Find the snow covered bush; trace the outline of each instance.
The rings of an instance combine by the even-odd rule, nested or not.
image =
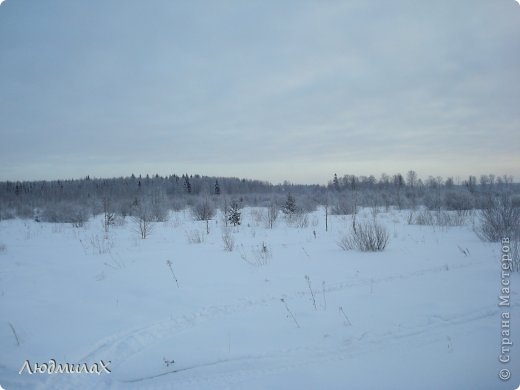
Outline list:
[[[435,225],[444,227],[451,226],[462,226],[466,224],[467,216],[466,214],[457,212],[456,213],[452,212],[444,211],[434,212],[435,217],[434,221]]]
[[[262,242],[261,245],[256,245],[251,248],[251,252],[253,259],[248,256],[242,245],[240,249],[240,257],[247,263],[253,266],[259,267],[267,265],[272,256],[272,252],[265,242]]]
[[[252,252],[255,258],[256,263],[258,266],[267,265],[272,256],[271,251],[267,245],[263,242],[262,243],[262,244],[257,246],[253,248]]]
[[[250,210],[251,220],[254,227],[259,227],[265,219],[265,213],[263,208],[257,209],[258,208],[253,208]]]
[[[348,215],[353,214],[354,210],[354,205],[352,201],[345,196],[341,196],[335,201],[330,210],[330,214],[333,215]]]
[[[295,226],[298,228],[305,228],[309,226],[309,219],[308,214],[302,213],[297,213],[295,217]]]
[[[106,234],[102,236],[95,234],[90,237],[89,242],[92,250],[94,254],[103,254],[110,253],[112,248],[114,247],[114,242],[111,236]]]
[[[77,204],[65,202],[60,202],[56,203],[51,203],[46,206],[42,212],[40,218],[42,222],[65,223],[70,223],[76,226],[81,226],[88,220],[89,214],[88,210],[84,207]]]
[[[490,201],[490,205],[486,208],[482,209],[479,214],[480,225],[475,228],[476,233],[482,240],[495,242],[500,240],[505,237],[509,237],[511,240],[520,238],[520,208],[516,204],[512,202],[512,198],[507,193]]]
[[[443,211],[432,211],[425,209],[416,214],[411,211],[408,217],[408,224],[415,225],[420,225],[439,226],[443,227],[454,226],[461,226],[465,225],[468,217],[465,213]]]
[[[433,215],[429,210],[425,209],[415,215],[411,214],[409,220],[410,224],[417,225],[432,225],[434,224],[434,220]]]
[[[444,194],[444,205],[447,210],[466,211],[473,209],[474,205],[474,199],[472,195],[468,192],[456,191],[451,191]]]
[[[375,221],[369,221],[371,222],[358,223],[354,224],[350,232],[350,233],[341,237],[337,244],[344,250],[355,250],[375,252],[376,251],[383,251],[387,246],[389,239],[389,233],[385,227]]]
[[[272,229],[277,219],[279,211],[278,207],[274,201],[271,201],[269,205],[267,206],[267,210],[265,215],[264,218],[264,223],[266,228]]]
[[[222,238],[224,246],[224,250],[230,252],[232,252],[234,248],[235,244],[235,242],[234,238],[231,233],[230,229],[226,228],[225,227],[222,234]]]
[[[196,229],[188,231],[185,231],[188,243],[193,244],[199,244],[204,242],[205,240],[205,236],[200,230]]]

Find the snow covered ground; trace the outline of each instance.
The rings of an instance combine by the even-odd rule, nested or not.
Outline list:
[[[242,225],[230,230],[235,246],[232,252],[224,250],[222,218],[210,222],[210,235],[205,235],[205,222],[193,221],[188,211],[174,212],[168,222],[155,224],[152,234],[145,240],[139,239],[132,221],[112,227],[106,239],[100,216],[82,227],[15,220],[0,222],[0,292],[0,385],[7,390],[24,388],[73,389],[414,389],[515,389],[520,383],[520,314],[518,299],[520,275],[511,275],[511,338],[513,342],[510,364],[499,363],[501,339],[500,274],[500,247],[480,242],[470,226],[444,228],[407,225],[407,211],[380,213],[377,218],[390,231],[390,243],[383,253],[365,253],[341,250],[336,241],[349,227],[350,217],[330,217],[329,232],[325,232],[323,209],[309,215],[307,227],[288,226],[280,217],[271,231],[260,218],[263,209],[245,208]],[[18,374],[24,362],[45,363],[54,358],[57,363],[110,362],[111,374]],[[497,375],[502,368],[511,369],[511,379],[504,383]],[[370,219],[369,209],[360,213]],[[193,243],[200,236],[204,242]]]

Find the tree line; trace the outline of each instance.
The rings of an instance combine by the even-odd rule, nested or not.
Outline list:
[[[326,185],[303,185],[286,182],[274,185],[265,181],[227,177],[217,177],[185,174],[164,176],[155,175],[119,177],[106,179],[85,177],[81,179],[42,181],[0,181],[0,219],[19,218],[31,218],[39,221],[81,223],[94,215],[105,214],[105,218],[113,218],[116,214],[123,217],[147,214],[149,220],[160,221],[167,219],[169,210],[195,209],[205,202],[213,208],[225,209],[232,205],[235,210],[245,206],[258,206],[281,209],[287,206],[288,196],[292,197],[290,206],[294,212],[308,212],[323,204],[331,214],[351,214],[359,207],[396,207],[400,209],[414,209],[422,205],[433,210],[460,210],[483,209],[498,196],[505,193],[510,194],[513,203],[520,205],[520,184],[514,182],[511,176],[482,175],[478,180],[474,175],[463,180],[438,177],[419,178],[415,171],[410,171],[405,175],[398,174],[392,175],[383,174],[377,179],[373,176],[333,175]]]

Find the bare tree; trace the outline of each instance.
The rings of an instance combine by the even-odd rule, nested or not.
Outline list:
[[[329,197],[327,194],[325,197],[324,208],[325,206],[325,229],[327,233],[328,231],[328,222],[329,210],[329,206],[330,200],[329,202]]]
[[[198,203],[192,208],[192,212],[195,219],[201,221],[206,221],[206,229],[208,235],[209,233],[209,221],[216,215],[216,211],[213,205],[210,201],[208,197],[204,197],[204,199]]]
[[[271,200],[267,208],[266,220],[266,224],[271,230],[278,216],[279,209],[274,200]]]
[[[109,196],[104,196],[102,200],[103,204],[103,213],[104,217],[103,224],[105,232],[106,233],[110,232],[109,231],[110,226],[114,225],[115,223],[115,214],[112,210],[111,205],[111,203],[108,197]]]
[[[152,230],[153,226],[153,222],[154,220],[148,204],[141,202],[136,206],[134,215],[132,218],[135,224],[135,230],[139,235],[141,239],[146,239],[150,234]]]
[[[415,171],[411,170],[407,172],[407,185],[412,188],[416,187],[417,185],[417,174]]]

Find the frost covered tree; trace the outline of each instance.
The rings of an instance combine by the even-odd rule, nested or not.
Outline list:
[[[146,239],[150,234],[152,230],[153,226],[153,219],[152,214],[150,209],[150,205],[145,202],[139,202],[134,208],[134,215],[132,218],[135,225],[134,229],[139,235],[141,239]]]
[[[279,209],[275,201],[271,200],[267,208],[266,220],[266,224],[268,228],[272,229],[275,222],[278,216],[278,213]]]
[[[106,195],[102,200],[103,204],[103,215],[104,217],[103,222],[105,233],[108,233],[110,226],[114,225],[115,223],[115,214],[113,211],[110,200]]]
[[[207,197],[206,197],[198,203],[192,208],[192,212],[195,219],[201,221],[206,221],[206,226],[207,234],[209,234],[209,221],[216,215],[216,211],[213,205]]]
[[[241,221],[241,214],[239,205],[237,201],[233,200],[231,203],[228,213],[228,218],[229,222],[235,226],[240,225]]]
[[[293,197],[291,193],[288,193],[287,198],[283,206],[282,207],[282,212],[286,215],[291,216],[289,215],[294,215],[297,211],[296,201],[294,197]]]
[[[417,185],[417,174],[415,171],[411,170],[407,172],[407,185],[412,188],[415,188]]]

